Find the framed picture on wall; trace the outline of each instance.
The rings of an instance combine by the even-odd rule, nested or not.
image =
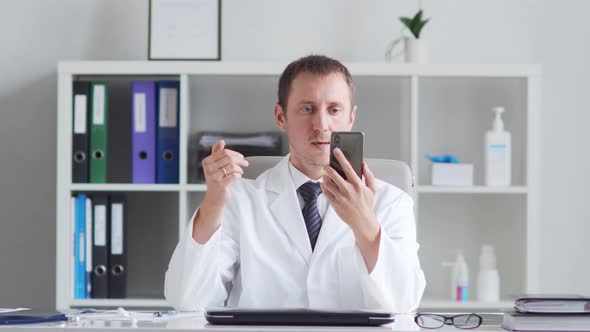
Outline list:
[[[148,60],[221,60],[221,0],[149,0],[149,7]]]

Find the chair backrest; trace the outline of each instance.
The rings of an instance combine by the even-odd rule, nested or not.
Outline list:
[[[414,183],[413,182],[413,176],[410,169],[406,163],[398,160],[380,159],[375,159],[367,158],[365,161],[377,179],[390,183],[412,196]],[[249,179],[255,179],[262,173],[268,169],[273,167],[284,157],[280,156],[252,156],[250,157],[246,157],[250,165],[244,169],[243,177]]]

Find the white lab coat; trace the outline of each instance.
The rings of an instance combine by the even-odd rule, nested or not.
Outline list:
[[[378,180],[374,209],[381,226],[381,233],[377,263],[370,275],[350,227],[337,216],[331,205],[326,212],[313,254],[294,185],[289,173],[289,160],[288,155],[276,166],[260,175],[256,180],[240,180],[231,185],[231,196],[224,212],[221,226],[207,243],[200,245],[192,239],[192,218],[170,261],[165,280],[165,295],[170,305],[179,310],[198,310],[208,306],[223,306],[226,300],[228,306],[259,308],[301,307],[324,309],[384,309],[399,313],[416,310],[426,283],[419,263],[412,198],[396,187]]]

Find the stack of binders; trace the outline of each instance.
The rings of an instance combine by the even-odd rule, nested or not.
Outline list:
[[[132,146],[132,183],[178,183],[179,173],[179,128],[178,124],[179,112],[179,81],[135,81],[132,86],[133,103]]]
[[[507,330],[512,331],[590,331],[590,297],[586,297],[579,295],[523,295],[515,297],[515,310],[505,312],[502,327]]]
[[[71,197],[71,211],[73,223],[74,262],[73,267],[74,299],[103,298],[126,298],[127,262],[126,247],[127,232],[126,197],[117,195],[95,195],[91,196],[81,193]]]
[[[133,81],[131,87],[131,126],[128,130],[132,145],[131,154],[131,183],[179,183],[179,81]],[[73,86],[73,126],[72,183],[107,183],[109,150],[109,95],[108,82],[74,81]]]
[[[90,82],[76,81],[73,85],[74,98],[73,107],[74,112],[73,117],[73,151],[72,174],[72,182],[77,183],[107,183],[107,170],[108,114],[107,110],[108,98],[107,82]]]

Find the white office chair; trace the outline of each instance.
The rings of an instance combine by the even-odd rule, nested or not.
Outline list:
[[[389,183],[397,187],[412,196],[414,183],[413,182],[413,176],[410,169],[407,164],[399,160],[379,159],[366,159],[364,160],[376,178]],[[243,177],[247,179],[256,179],[261,173],[277,164],[284,157],[280,156],[252,156],[244,158],[249,161],[249,166],[244,169]]]

